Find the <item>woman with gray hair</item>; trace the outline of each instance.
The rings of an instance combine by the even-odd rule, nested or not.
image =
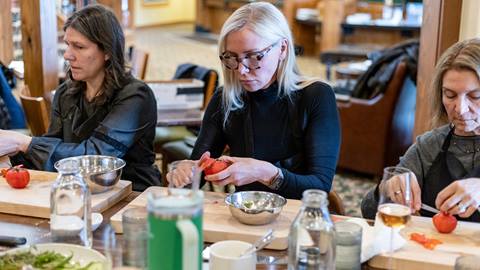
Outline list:
[[[211,155],[218,158],[228,145],[230,155],[220,158],[233,164],[217,174],[206,176],[205,180],[222,185],[235,184],[237,190],[257,190],[275,192],[285,197],[298,199],[302,197],[302,192],[307,189],[319,189],[330,192],[338,156],[340,136],[339,123],[335,97],[330,86],[315,79],[308,79],[300,75],[296,62],[291,32],[283,14],[271,3],[257,2],[242,6],[229,17],[221,30],[219,44],[219,56],[222,63],[224,79],[224,86],[216,91],[207,108],[203,120],[202,127],[191,156],[195,160],[200,159],[200,163]],[[184,166],[177,166],[178,173],[168,173],[167,178],[174,186],[184,186],[192,181],[191,162],[183,162]]]
[[[152,185],[160,185],[160,173],[154,164],[155,156],[153,149],[157,113],[155,98],[150,88],[144,83],[132,77],[125,64],[124,55],[125,40],[122,29],[113,12],[101,5],[92,5],[75,12],[64,24],[64,40],[67,47],[63,57],[69,64],[66,81],[57,88],[53,102],[50,124],[47,134],[37,137],[31,137],[12,131],[0,130],[0,155],[10,154],[13,164],[23,163],[28,168],[50,171],[54,170],[54,163],[63,158],[82,155],[105,155],[118,157],[127,161],[122,176],[132,181],[134,190],[142,190]]]
[[[434,129],[418,137],[415,144],[411,146],[400,160],[399,166],[410,169],[414,175],[411,186],[413,201],[412,209],[419,210],[421,215],[432,216],[432,213],[420,209],[422,203],[428,205],[470,221],[480,222],[480,215],[477,210],[480,204],[480,39],[476,38],[456,43],[444,53],[437,64],[430,93],[432,120],[432,125]],[[362,203],[362,212],[364,217],[374,218],[377,209],[378,199],[378,187],[368,194]],[[387,188],[392,189],[390,193],[397,194],[394,187],[401,181],[397,176]]]

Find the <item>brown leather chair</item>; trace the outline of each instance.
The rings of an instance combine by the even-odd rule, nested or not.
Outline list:
[[[329,203],[328,208],[330,213],[333,213],[339,215],[345,215],[345,210],[342,199],[340,197],[335,191],[330,191],[328,194],[328,199]]]
[[[416,88],[412,81],[406,76],[406,64],[402,61],[397,67],[391,80],[388,84],[385,92],[369,100],[351,98],[348,102],[337,102],[341,121],[342,139],[338,167],[372,175],[381,176],[384,167],[397,164],[400,157],[413,142],[413,131],[416,94]]]
[[[31,97],[29,87],[25,85],[20,94],[20,98],[25,114],[26,119],[32,136],[40,136],[46,133],[48,129],[49,123],[49,115],[47,107],[47,103],[43,97]]]

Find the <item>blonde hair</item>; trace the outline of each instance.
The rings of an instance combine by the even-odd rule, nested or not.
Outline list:
[[[446,50],[442,55],[436,67],[430,91],[430,97],[432,101],[430,104],[431,117],[432,121],[431,126],[434,128],[448,123],[448,118],[447,113],[442,101],[443,78],[446,72],[450,70],[466,70],[474,72],[480,81],[480,38],[474,38],[458,42]]]
[[[272,43],[281,39],[287,40],[287,47],[285,59],[279,63],[276,74],[278,83],[278,96],[289,96],[292,92],[305,87],[318,80],[316,79],[308,79],[300,74],[295,57],[292,34],[284,15],[272,4],[265,2],[255,2],[243,6],[238,9],[227,19],[222,28],[220,33],[218,50],[220,56],[225,50],[225,38],[232,32],[247,28],[257,35]],[[224,114],[224,127],[228,119],[229,114],[233,111],[243,108],[244,102],[242,98],[243,90],[237,75],[235,71],[227,69],[223,64],[222,69],[224,77],[224,84],[222,96],[222,102]]]

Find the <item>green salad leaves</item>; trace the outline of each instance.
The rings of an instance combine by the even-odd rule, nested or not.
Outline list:
[[[93,269],[94,264],[98,266],[96,262],[92,262],[85,266],[82,266],[78,263],[72,262],[73,254],[65,256],[57,252],[51,251],[46,251],[39,253],[33,253],[31,249],[30,251],[19,252],[11,254],[7,254],[0,256],[0,269],[5,270],[21,270],[25,269],[46,270],[89,270]]]

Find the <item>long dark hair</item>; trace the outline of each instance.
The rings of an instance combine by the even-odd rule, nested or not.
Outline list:
[[[119,22],[112,11],[104,6],[100,5],[89,5],[78,11],[68,18],[63,28],[64,32],[69,26],[79,32],[91,41],[97,44],[100,49],[110,57],[105,64],[105,76],[99,94],[93,101],[97,104],[102,105],[111,97],[116,89],[121,89],[129,80],[131,76],[125,65],[125,56],[124,52],[125,44],[125,40],[122,28]],[[73,79],[70,68],[67,72],[67,79],[66,83],[73,92],[77,92],[86,89],[86,83],[82,81],[77,81]]]

